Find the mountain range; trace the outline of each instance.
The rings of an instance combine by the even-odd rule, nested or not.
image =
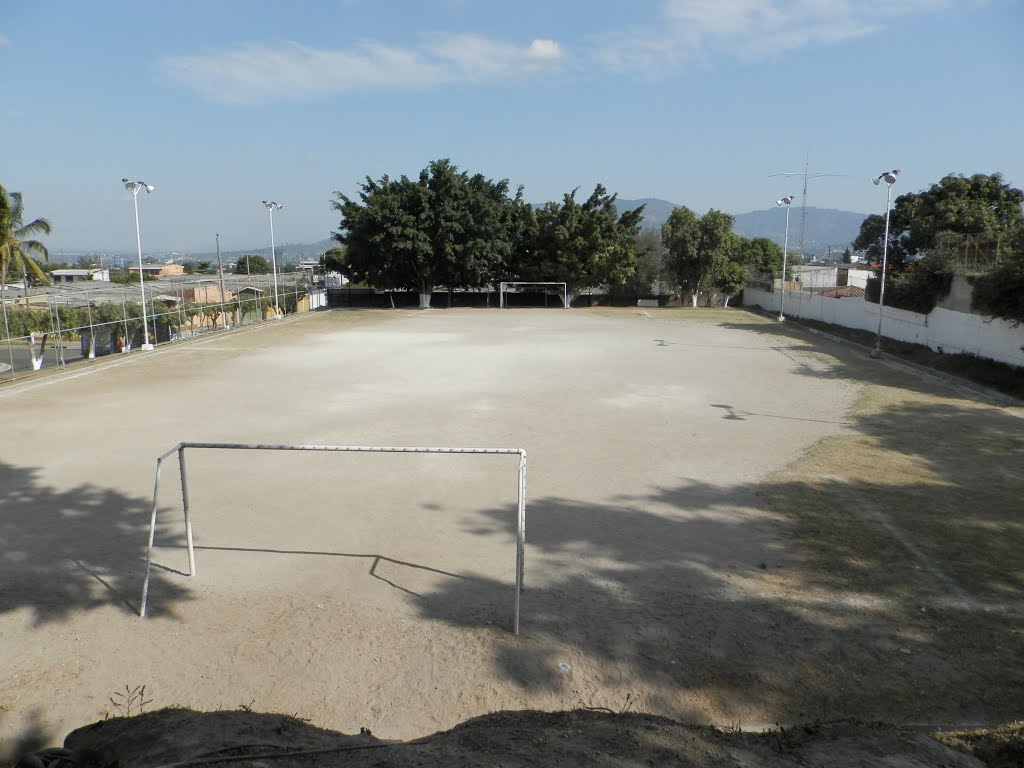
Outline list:
[[[856,237],[866,214],[807,206],[806,211],[803,252],[812,256],[826,255],[830,248],[841,253]],[[785,212],[778,208],[734,214],[734,232],[749,238],[765,237],[783,245],[785,237]],[[646,198],[633,200],[620,199],[616,201],[618,211],[630,210],[644,204],[644,227],[659,230],[677,205],[658,198]],[[799,251],[800,245],[801,207],[794,204],[790,210],[789,245],[791,251]]]
[[[831,249],[833,257],[840,253],[856,238],[866,214],[807,206],[803,233],[803,252],[811,257],[827,255]],[[785,212],[778,208],[734,214],[734,231],[746,237],[765,237],[783,245],[785,233]],[[677,205],[666,200],[655,198],[637,199],[617,199],[616,204],[620,212],[644,205],[643,228],[660,230]],[[310,243],[285,243],[277,245],[276,256],[280,264],[293,264],[305,259],[316,259],[327,250],[337,245],[333,239],[328,238]],[[790,212],[789,245],[791,253],[800,251],[801,220],[802,208],[794,204]],[[224,263],[232,263],[245,254],[257,254],[270,258],[269,246],[221,252]],[[185,259],[216,261],[216,253],[190,253]]]

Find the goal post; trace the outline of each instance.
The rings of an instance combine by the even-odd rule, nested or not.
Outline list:
[[[181,491],[189,568],[187,576],[195,577],[196,569],[192,522],[185,456],[185,449],[292,451],[355,453],[477,454],[496,455],[515,455],[519,456],[518,467],[516,526],[516,567],[513,618],[513,634],[519,635],[520,601],[525,569],[525,544],[526,450],[519,448],[410,447],[377,446],[254,444],[202,442],[182,442],[157,457],[154,477],[153,498],[146,556],[146,563],[140,605],[139,616],[145,618],[152,565],[152,557],[158,513],[161,469],[165,460],[177,453],[180,471]]]
[[[512,292],[517,292],[519,288],[526,287],[534,287],[561,286],[560,298],[563,304],[563,308],[569,309],[567,282],[545,281],[504,281],[499,283],[499,308],[507,308],[506,294]]]

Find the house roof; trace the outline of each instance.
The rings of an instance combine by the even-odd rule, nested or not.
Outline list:
[[[820,296],[831,298],[862,297],[866,296],[864,288],[853,286],[844,286],[840,287],[826,289],[820,292]]]

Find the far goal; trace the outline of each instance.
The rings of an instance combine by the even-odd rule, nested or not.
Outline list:
[[[500,283],[500,308],[509,308],[508,296],[512,294],[528,292],[539,290],[546,296],[553,294],[561,300],[563,308],[569,309],[567,283],[563,282],[537,281],[506,281]]]

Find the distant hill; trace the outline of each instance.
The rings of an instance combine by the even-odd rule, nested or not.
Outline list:
[[[645,198],[636,200],[616,199],[617,210],[621,212],[627,210],[635,209],[641,205],[645,205],[644,212],[643,228],[654,229],[659,230],[668,219],[672,211],[678,206],[673,203],[657,198]]]
[[[824,209],[808,206],[806,210],[806,221],[804,249],[810,255],[825,255],[830,245],[835,250],[842,251],[855,239],[865,218],[865,214],[833,209]],[[734,231],[747,237],[766,237],[780,244],[784,243],[785,227],[785,212],[777,208],[735,215]],[[794,203],[790,213],[789,241],[791,249],[799,248],[801,208]]]
[[[808,206],[805,237],[805,251],[811,255],[824,255],[832,246],[833,252],[845,249],[857,235],[865,214]],[[734,215],[734,231],[746,237],[766,237],[782,245],[784,241],[785,215],[778,207]],[[658,198],[618,199],[616,203],[619,212],[645,205],[643,227],[660,230],[677,204]],[[312,243],[285,243],[276,245],[276,256],[280,264],[296,263],[303,259],[314,259],[338,244],[329,238]],[[790,216],[790,249],[795,250],[799,247],[800,207],[794,204]],[[246,254],[255,254],[270,258],[269,246],[222,252],[222,259],[229,263]],[[191,258],[197,260],[215,260],[216,253],[190,253]]]
[[[806,210],[805,251],[812,255],[824,255],[832,247],[833,251],[845,249],[857,235],[866,214],[808,206]],[[782,245],[785,233],[785,212],[777,208],[735,214],[734,231],[746,237],[766,237]],[[620,199],[616,201],[618,210],[622,211],[645,205],[644,216],[644,228],[660,229],[677,205],[654,197],[634,200]],[[790,215],[790,249],[794,250],[799,247],[800,224],[800,206],[793,205]]]

